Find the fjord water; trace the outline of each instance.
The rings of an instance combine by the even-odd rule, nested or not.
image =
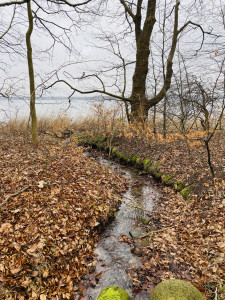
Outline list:
[[[105,109],[111,109],[116,106],[116,102],[112,100],[111,101],[103,100],[99,97],[87,98],[82,97],[72,98],[69,102],[68,98],[62,97],[44,97],[42,98],[37,98],[36,103],[36,110],[38,118],[45,117],[54,117],[66,115],[74,120],[86,117],[92,114],[98,105],[103,104]],[[29,118],[29,97],[16,97],[9,100],[0,96],[0,122],[6,122],[10,120],[25,118]]]

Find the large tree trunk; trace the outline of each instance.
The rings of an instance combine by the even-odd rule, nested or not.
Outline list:
[[[136,19],[135,18],[136,48],[136,62],[135,69],[133,77],[132,91],[130,99],[131,99],[131,117],[133,121],[145,122],[148,114],[149,107],[148,102],[146,96],[146,80],[148,72],[149,57],[150,53],[149,47],[150,43],[150,38],[154,27],[155,21],[156,0],[151,1],[149,0],[146,14],[146,18],[142,30],[140,29],[141,23],[141,10],[139,6],[142,4],[142,1],[138,1]]]
[[[146,98],[145,95],[138,94],[140,95],[136,96],[133,96],[131,104],[131,122],[135,123],[137,123],[135,122],[144,124],[146,121],[148,116],[149,106]]]
[[[30,0],[27,3],[27,11],[29,23],[29,26],[26,35],[27,56],[28,66],[29,75],[30,91],[30,112],[32,131],[32,140],[34,144],[38,144],[39,142],[38,134],[37,121],[36,111],[35,104],[36,97],[35,92],[35,85],[34,74],[33,65],[32,52],[31,37],[33,29],[33,17],[31,8],[31,4]]]
[[[166,72],[164,80],[164,84],[159,93],[149,100],[146,95],[146,81],[148,72],[148,68],[150,51],[149,49],[152,32],[156,21],[155,16],[156,8],[156,4],[157,0],[148,0],[147,10],[145,19],[142,30],[141,28],[142,12],[142,4],[143,0],[137,0],[136,14],[134,14],[124,0],[120,0],[124,7],[126,11],[131,17],[135,25],[136,51],[136,62],[132,85],[132,92],[130,97],[131,111],[131,121],[140,122],[145,122],[147,118],[149,109],[154,106],[162,100],[166,94],[167,91],[170,87],[173,70],[172,69],[173,59],[176,47],[178,34],[186,27],[186,25],[180,30],[178,30],[178,10],[180,2],[176,0],[174,21],[174,25],[172,41],[171,48],[168,57],[166,67]]]

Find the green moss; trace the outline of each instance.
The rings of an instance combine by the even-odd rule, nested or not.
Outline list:
[[[141,158],[139,157],[136,158],[135,166],[139,168],[142,168],[143,167],[143,163]]]
[[[175,190],[180,192],[181,191],[185,188],[185,184],[182,182],[181,181],[177,181],[174,185]]]
[[[112,155],[117,156],[117,150],[118,149],[114,148],[112,150]]]
[[[160,167],[158,163],[159,162],[155,162],[155,161],[150,164],[150,166],[149,164],[147,168],[144,169],[151,174],[156,180],[161,180],[162,173],[160,171]]]
[[[181,191],[182,196],[186,199],[190,199],[189,195],[190,193],[190,188],[186,187]]]
[[[134,154],[131,159],[131,161],[132,165],[136,165],[136,162],[137,158]]]
[[[85,145],[90,144],[91,136],[89,135],[76,135],[76,139],[79,145],[80,144]]]
[[[160,172],[155,171],[151,171],[150,173],[156,180],[160,181],[162,176],[162,173]]]
[[[120,152],[119,151],[118,156],[120,159],[120,160],[125,161],[127,160],[127,157],[124,152]]]
[[[133,165],[134,163],[135,165],[136,160],[136,156],[135,155],[131,153],[131,154],[128,155],[129,162]]]
[[[154,171],[159,172],[160,171],[160,167],[158,162],[154,161],[153,161],[150,166],[149,169],[150,171]]]
[[[107,141],[107,136],[103,136],[99,135],[100,136],[96,136],[93,138],[93,142],[98,143],[96,144]]]
[[[190,283],[187,282],[182,280],[172,279],[171,280],[167,280],[160,283],[155,287],[151,295],[151,300],[204,300],[203,296],[202,295],[198,289]]]
[[[162,182],[166,185],[171,186],[175,183],[173,181],[174,175],[169,175],[165,176],[162,180]]]
[[[105,150],[105,148],[108,146],[106,145],[107,137],[105,136],[96,136],[92,138],[91,141],[92,146],[94,146],[100,149]]]
[[[145,171],[148,171],[149,167],[150,169],[151,163],[150,159],[145,159],[143,162],[143,166]]]
[[[140,168],[143,166],[143,162],[142,162],[141,158],[137,157],[136,160],[136,161],[135,165]]]
[[[130,298],[130,297],[127,292],[120,288],[115,286],[111,286],[106,288],[105,288],[100,294],[97,299],[98,300],[129,300]]]

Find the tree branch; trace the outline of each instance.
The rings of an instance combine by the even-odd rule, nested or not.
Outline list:
[[[134,22],[135,22],[136,15],[135,17],[135,15],[132,11],[128,6],[124,0],[120,0],[121,3],[124,7],[126,12],[130,15]]]
[[[24,4],[28,2],[28,0],[23,0],[19,1],[12,1],[8,2],[0,3],[0,7],[8,6],[11,5]]]
[[[58,1],[50,0],[46,0],[49,2],[54,3],[58,5],[60,4],[64,4],[69,6],[72,7],[76,7],[81,6],[87,4],[93,0],[89,0],[82,2],[74,4],[73,4],[70,2],[66,0],[56,0]]]
[[[162,88],[158,94],[154,97],[148,100],[150,107],[154,106],[161,101],[164,97],[166,93],[169,89],[170,88],[171,80],[173,72],[172,66],[173,64],[173,59],[176,48],[178,36],[178,15],[180,2],[178,1],[177,0],[175,7],[175,16],[173,34],[172,43],[169,55],[167,61],[167,66],[165,78],[163,87]]]
[[[134,22],[135,22],[135,27],[136,43],[137,43],[141,33],[141,26],[142,14],[141,10],[142,8],[142,4],[143,0],[138,0],[137,6],[137,10]]]
[[[13,21],[15,16],[16,6],[14,8],[13,15],[11,19],[10,23],[6,31],[0,36],[0,40],[7,34],[12,26]]]
[[[47,89],[51,88],[58,83],[63,83],[65,84],[71,89],[75,92],[77,92],[81,94],[90,94],[97,93],[104,94],[111,97],[116,98],[116,99],[128,102],[130,102],[132,101],[128,98],[116,95],[111,93],[104,90],[92,89],[94,90],[84,91],[80,90],[74,87],[65,80],[61,79],[57,80],[53,83],[47,87],[44,88]]]

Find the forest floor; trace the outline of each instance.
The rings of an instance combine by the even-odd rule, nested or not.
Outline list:
[[[91,272],[97,263],[93,251],[97,244],[100,229],[114,214],[120,204],[120,198],[126,187],[126,181],[94,160],[83,155],[82,148],[78,147],[76,142],[61,141],[47,136],[41,138],[40,146],[36,147],[29,143],[25,145],[23,137],[10,137],[0,134],[0,236],[0,299],[72,299],[75,293],[74,284],[79,282],[82,276]]]
[[[151,222],[144,227],[147,234],[140,238],[139,242],[145,240],[143,247],[135,247],[136,240],[124,236],[121,240],[129,243],[133,248],[133,252],[140,257],[144,265],[143,269],[131,269],[130,272],[136,291],[144,290],[151,291],[154,286],[164,279],[175,278],[181,279],[191,282],[202,292],[206,295],[206,299],[225,299],[225,182],[225,139],[224,132],[220,132],[211,142],[211,153],[213,166],[215,170],[215,177],[213,181],[208,165],[206,150],[203,143],[197,147],[191,147],[189,155],[185,140],[177,140],[172,142],[153,140],[147,143],[140,139],[120,137],[114,137],[111,146],[123,157],[122,161],[128,157],[128,163],[131,154],[144,160],[158,161],[163,178],[171,174],[174,182],[181,181],[189,190],[188,200],[170,187],[165,186],[163,196],[155,203],[153,212],[150,216]],[[104,143],[99,143],[100,147],[104,147]],[[149,175],[142,170],[141,174]],[[146,246],[146,237],[148,240]]]
[[[212,164],[215,172],[215,177],[213,181],[208,164],[206,148],[204,146],[203,140],[196,146],[194,141],[192,146],[187,147],[187,144],[184,139],[173,139],[172,141],[164,140],[151,139],[147,141],[135,138],[116,137],[114,142],[118,151],[121,151],[128,155],[131,153],[138,157],[141,157],[142,160],[149,159],[158,163],[160,167],[160,172],[165,175],[171,175],[173,182],[179,181],[185,183],[185,187],[189,187],[191,197],[200,200],[205,199],[212,200],[225,198],[225,131],[219,131],[215,136],[210,143],[210,148]]]
[[[70,299],[74,294],[73,286],[85,274],[89,274],[97,264],[92,250],[97,244],[99,223],[106,223],[113,211],[118,209],[120,196],[127,186],[125,181],[97,162],[84,156],[75,141],[61,140],[45,136],[38,148],[30,144],[26,145],[23,138],[8,138],[0,135],[0,200],[0,231],[1,235],[0,248],[0,299],[31,299]],[[149,242],[143,247],[133,247],[136,240],[123,236],[120,242],[129,242],[133,248],[133,252],[141,258],[144,268],[129,270],[136,291],[145,290],[151,291],[157,283],[166,278],[180,278],[191,282],[205,294],[207,299],[224,299],[225,281],[225,225],[225,186],[224,182],[225,164],[225,143],[223,135],[212,148],[212,156],[216,177],[213,182],[209,171],[204,147],[192,148],[189,156],[184,141],[170,143],[154,140],[150,145],[140,140],[135,140],[119,137],[115,141],[117,150],[128,154],[132,153],[144,159],[148,158],[159,163],[161,172],[167,175],[172,174],[174,179],[184,182],[191,190],[190,198],[186,199],[165,185],[163,195],[155,204],[150,223],[145,228]]]

